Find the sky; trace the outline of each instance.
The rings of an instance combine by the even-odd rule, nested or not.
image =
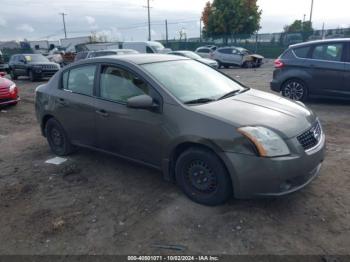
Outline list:
[[[43,0],[1,0],[0,19],[0,41],[9,40],[37,40],[48,39],[52,40],[64,38],[62,18],[58,13],[67,12],[66,21],[68,37],[83,36],[88,35],[92,32],[106,36],[113,41],[141,41],[146,40],[148,35],[147,22],[147,10],[145,6],[148,0],[61,0],[57,1]],[[179,38],[179,32],[184,30],[188,37],[198,37],[200,30],[200,21],[201,13],[207,0],[151,0],[152,39],[157,40],[165,38],[165,18],[169,24],[169,39]],[[279,32],[283,30],[283,26],[292,22],[296,19],[303,19],[305,13],[309,20],[311,0],[258,0],[259,7],[263,11],[261,25],[261,33]],[[321,29],[324,22],[326,28],[350,27],[350,20],[348,14],[350,7],[350,0],[314,0],[314,12],[313,17],[314,27]]]

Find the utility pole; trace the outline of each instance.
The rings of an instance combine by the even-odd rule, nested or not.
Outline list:
[[[202,19],[200,19],[200,42],[202,42]]]
[[[310,23],[312,23],[313,11],[314,4],[314,0],[311,0],[311,4],[310,17],[310,21],[309,19]]]
[[[166,43],[168,47],[168,22],[169,21],[165,20],[165,25],[166,29],[165,27],[166,31]]]
[[[148,31],[149,35],[148,37],[148,41],[151,41],[151,28],[150,13],[150,0],[147,0],[148,17]]]
[[[68,14],[62,13],[59,14],[62,15],[63,21],[64,30],[65,38],[67,38],[66,25],[65,20],[65,16]]]

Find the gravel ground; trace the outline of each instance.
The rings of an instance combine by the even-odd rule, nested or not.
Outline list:
[[[327,153],[320,177],[302,191],[284,198],[241,201],[232,199],[228,204],[217,207],[205,207],[192,202],[185,197],[175,185],[163,181],[159,172],[110,156],[86,150],[81,150],[69,157],[67,162],[59,167],[45,164],[46,160],[53,157],[45,140],[41,135],[34,114],[34,88],[41,83],[31,83],[24,78],[16,82],[20,88],[22,100],[17,106],[5,108],[0,115],[0,254],[202,254],[305,254],[340,255],[349,254],[350,238],[350,103],[323,101],[312,101],[307,104],[319,115],[327,136]],[[242,82],[248,86],[269,92],[269,82],[272,76],[272,64],[268,63],[259,69],[228,69],[223,71]],[[177,250],[168,250],[158,245],[175,245]]]

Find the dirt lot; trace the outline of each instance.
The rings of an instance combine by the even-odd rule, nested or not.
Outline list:
[[[58,167],[43,163],[53,156],[44,138],[40,134],[34,114],[34,89],[38,84],[22,79],[16,82],[21,90],[22,102],[15,107],[10,107],[0,113],[0,254],[190,254],[338,254],[349,254],[350,234],[350,103],[315,101],[307,103],[320,117],[327,136],[327,155],[319,178],[302,191],[285,198],[243,201],[233,200],[225,205],[217,207],[207,207],[196,204],[187,199],[176,186],[163,181],[159,172],[99,153],[81,150],[70,157],[66,163]],[[260,69],[229,69],[224,71],[249,86],[268,91],[272,72],[271,63]],[[167,245],[178,245],[179,251],[159,248],[158,244]]]

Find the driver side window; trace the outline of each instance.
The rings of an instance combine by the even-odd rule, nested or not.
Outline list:
[[[131,73],[123,69],[112,66],[104,66],[102,68],[100,82],[100,94],[101,98],[118,102],[126,103],[129,98],[145,94],[150,95],[150,89],[148,85],[142,80],[135,76]]]

